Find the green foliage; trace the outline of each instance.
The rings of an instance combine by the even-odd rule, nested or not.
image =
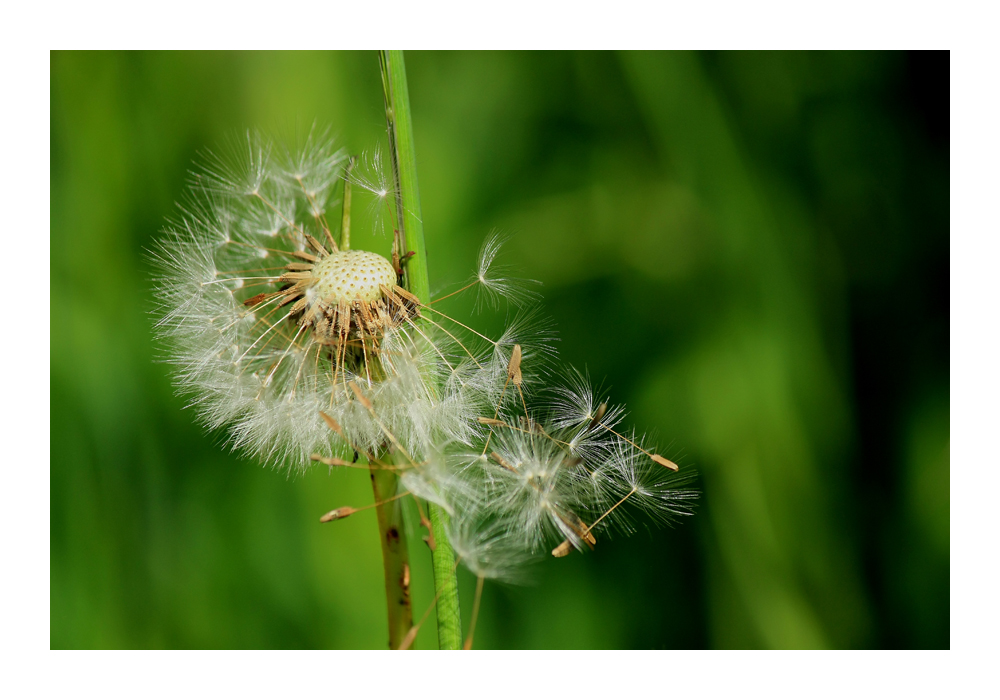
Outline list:
[[[542,563],[530,587],[485,586],[476,647],[949,647],[948,106],[947,57],[841,53],[796,54],[413,53],[407,65],[432,292],[465,279],[484,235],[495,226],[513,233],[507,259],[544,284],[545,306],[559,327],[561,356],[607,383],[632,410],[632,423],[657,430],[666,456],[702,474],[700,510],[680,527],[600,543],[595,552]],[[361,470],[290,478],[227,453],[220,435],[205,435],[172,392],[167,365],[153,361],[149,267],[142,258],[183,190],[191,160],[235,131],[256,125],[303,137],[313,121],[334,127],[354,153],[385,137],[381,87],[376,54],[54,53],[51,62],[51,645],[55,647],[385,647],[385,605],[374,511],[321,527],[317,517],[333,507],[371,503],[368,476]],[[433,598],[431,565],[418,535],[411,538],[414,614],[420,615]],[[417,639],[421,649],[437,646],[431,620]],[[475,581],[462,575],[462,604],[470,607]],[[444,303],[463,314],[472,301],[457,297]],[[351,247],[373,246],[356,225]]]

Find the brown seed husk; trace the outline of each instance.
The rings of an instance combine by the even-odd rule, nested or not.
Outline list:
[[[312,272],[290,271],[283,274],[279,279],[280,281],[289,282],[295,282],[312,279]]]
[[[342,436],[344,435],[343,431],[340,425],[332,417],[321,411],[320,415],[329,428],[333,430],[338,434]]]
[[[596,543],[596,539],[590,531],[589,526],[572,511],[567,511],[558,517],[568,526],[582,539],[588,543],[592,548]]]
[[[264,292],[253,296],[244,301],[243,304],[248,307],[253,307],[266,300],[280,294],[280,292],[274,292],[268,293]]]
[[[564,540],[562,543],[552,550],[552,555],[555,557],[560,558],[565,556],[569,554],[573,549],[571,544],[568,540]]]
[[[317,239],[310,234],[306,234],[305,237],[310,246],[314,248],[320,255],[320,257],[324,257],[328,255],[328,252]]]
[[[343,335],[345,341],[348,337],[350,332],[351,308],[347,301],[343,299],[341,299],[338,305],[338,312],[339,334]]]
[[[516,386],[520,386],[522,383],[522,375],[520,366],[522,355],[521,345],[515,345],[512,351],[511,358],[508,367],[508,377]]]
[[[322,523],[330,522],[348,517],[358,511],[350,506],[345,506],[334,510],[333,510],[321,516],[320,521]]]
[[[665,458],[658,454],[651,455],[653,461],[665,467],[674,471],[678,471],[679,467],[673,462]]]
[[[595,415],[593,419],[589,424],[588,429],[591,430],[599,424],[603,418],[606,412],[608,407],[607,403],[602,403],[598,408]]]
[[[397,286],[393,291],[404,299],[416,305],[420,305],[420,300],[414,295],[403,287]]]
[[[312,461],[317,461],[330,466],[354,466],[354,463],[333,457],[325,457],[318,454],[314,454],[310,457]]]
[[[489,454],[499,465],[507,469],[512,472],[517,473],[516,469],[504,461],[504,460],[497,452],[493,451]]]
[[[277,308],[281,308],[301,297],[301,292],[299,286],[297,285],[282,292],[286,298],[278,304]]]
[[[367,410],[371,411],[373,410],[373,406],[369,399],[365,397],[356,383],[353,380],[348,383],[348,385],[356,396],[358,400]]]

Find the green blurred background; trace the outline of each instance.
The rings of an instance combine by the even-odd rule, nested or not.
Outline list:
[[[949,58],[947,53],[409,53],[407,60],[432,287],[443,289],[467,277],[482,239],[493,227],[512,233],[506,260],[543,285],[545,309],[558,326],[562,359],[583,368],[629,405],[633,424],[658,434],[663,453],[699,474],[699,510],[680,524],[602,543],[594,552],[543,562],[528,587],[486,586],[475,644],[480,648],[949,647]],[[182,195],[192,160],[233,133],[255,125],[301,137],[313,122],[331,126],[354,153],[385,137],[376,53],[55,53],[51,54],[51,646],[55,648],[244,647],[381,648],[386,638],[378,536],[373,511],[321,527],[317,517],[331,507],[372,501],[365,474],[316,471],[294,478],[221,449],[222,434],[205,434],[174,392],[151,337],[151,269],[144,256]],[[424,545],[413,538],[415,614],[431,601],[430,567]],[[468,620],[474,580],[462,573],[463,609]],[[417,640],[422,649],[437,644],[431,621]]]

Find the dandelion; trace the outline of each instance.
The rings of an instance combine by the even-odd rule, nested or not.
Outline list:
[[[254,132],[207,156],[192,177],[189,193],[152,256],[157,266],[158,334],[166,342],[178,385],[209,429],[227,427],[231,445],[274,465],[301,472],[313,461],[334,468],[356,468],[362,454],[371,471],[376,502],[368,506],[342,505],[322,515],[321,523],[336,522],[368,508],[377,508],[385,566],[391,645],[398,648],[411,624],[408,562],[400,504],[407,497],[415,499],[433,551],[435,542],[421,503],[434,504],[463,522],[455,503],[474,503],[479,485],[449,468],[450,453],[469,448],[485,434],[476,416],[515,400],[500,386],[513,353],[524,346],[533,360],[551,355],[545,325],[523,303],[529,298],[508,275],[494,276],[498,242],[490,239],[476,273],[494,302],[507,295],[523,309],[495,340],[411,293],[405,284],[409,257],[394,225],[391,245],[384,253],[350,248],[352,187],[372,195],[372,222],[377,232],[390,222],[398,226],[396,199],[379,149],[357,159],[336,148],[325,133],[312,131],[298,150],[287,149]]]
[[[310,464],[370,469],[376,502],[368,505],[341,505],[320,516],[320,523],[333,523],[368,509],[376,509],[381,534],[392,647],[409,649],[431,609],[414,625],[409,602],[410,578],[401,503],[414,501],[439,575],[451,581],[451,595],[438,585],[432,606],[442,601],[438,625],[451,624],[459,631],[455,568],[462,564],[478,578],[466,648],[470,648],[485,580],[522,582],[528,565],[549,553],[557,557],[593,548],[611,531],[630,533],[639,517],[665,523],[690,512],[696,493],[685,488],[692,475],[653,450],[646,437],[622,425],[627,412],[594,389],[588,375],[571,370],[553,387],[554,336],[533,305],[539,295],[498,262],[504,237],[494,231],[483,242],[474,274],[458,290],[434,300],[419,298],[410,289],[427,289],[423,254],[405,250],[401,220],[414,216],[399,171],[399,153],[391,152],[392,177],[378,148],[356,159],[337,147],[327,133],[313,129],[299,149],[287,149],[254,132],[209,155],[191,180],[189,194],[156,250],[158,335],[168,344],[178,386],[208,428],[228,428],[230,444],[273,464],[300,471]],[[477,308],[505,301],[518,311],[496,340],[443,312],[437,302],[475,288]],[[371,196],[371,223],[376,232],[394,232],[386,252],[351,248],[351,201],[354,188]],[[392,149],[397,107],[389,108],[391,51],[382,57]],[[413,265],[421,266],[420,287],[410,287]],[[424,250],[420,233],[412,247]]]
[[[501,374],[514,344],[533,330],[528,315],[510,326],[499,340],[491,339],[415,298],[402,284],[404,272],[396,241],[389,256],[349,248],[349,235],[336,236],[330,225],[337,187],[344,184],[346,201],[352,180],[386,198],[389,178],[371,170],[381,168],[381,154],[364,159],[365,167],[346,174],[350,159],[323,134],[311,133],[300,150],[284,150],[260,134],[251,134],[223,155],[208,154],[205,167],[193,175],[190,194],[154,255],[158,264],[159,332],[169,342],[178,383],[209,428],[229,426],[232,444],[273,463],[303,470],[313,454],[345,460],[356,451],[373,456],[395,439],[404,453],[419,454],[442,442],[469,442],[475,435],[474,417],[495,400],[493,377]],[[374,410],[368,410],[350,385],[360,386]],[[321,413],[336,422],[341,432],[331,432]],[[346,206],[340,233],[348,234],[349,214]],[[490,265],[480,263],[479,275],[489,276]],[[501,291],[509,292],[516,287],[506,280]]]

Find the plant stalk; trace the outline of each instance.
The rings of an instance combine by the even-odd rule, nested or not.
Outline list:
[[[376,508],[383,558],[388,617],[390,649],[398,649],[412,626],[412,609],[410,597],[410,574],[407,543],[400,499],[389,500],[398,494],[398,472],[373,466],[370,470],[375,502],[380,504]],[[389,460],[387,455],[381,460],[384,464]]]
[[[395,188],[398,237],[405,245],[405,250],[396,251],[400,257],[411,251],[413,255],[407,259],[405,267],[405,280],[407,288],[425,304],[430,301],[428,272],[420,206],[412,123],[403,53],[399,51],[381,51],[380,56],[391,157]],[[436,591],[438,595],[437,614],[439,649],[460,649],[462,645],[461,622],[454,552],[447,538],[448,515],[437,505],[428,502],[428,513],[436,547],[431,551]]]

